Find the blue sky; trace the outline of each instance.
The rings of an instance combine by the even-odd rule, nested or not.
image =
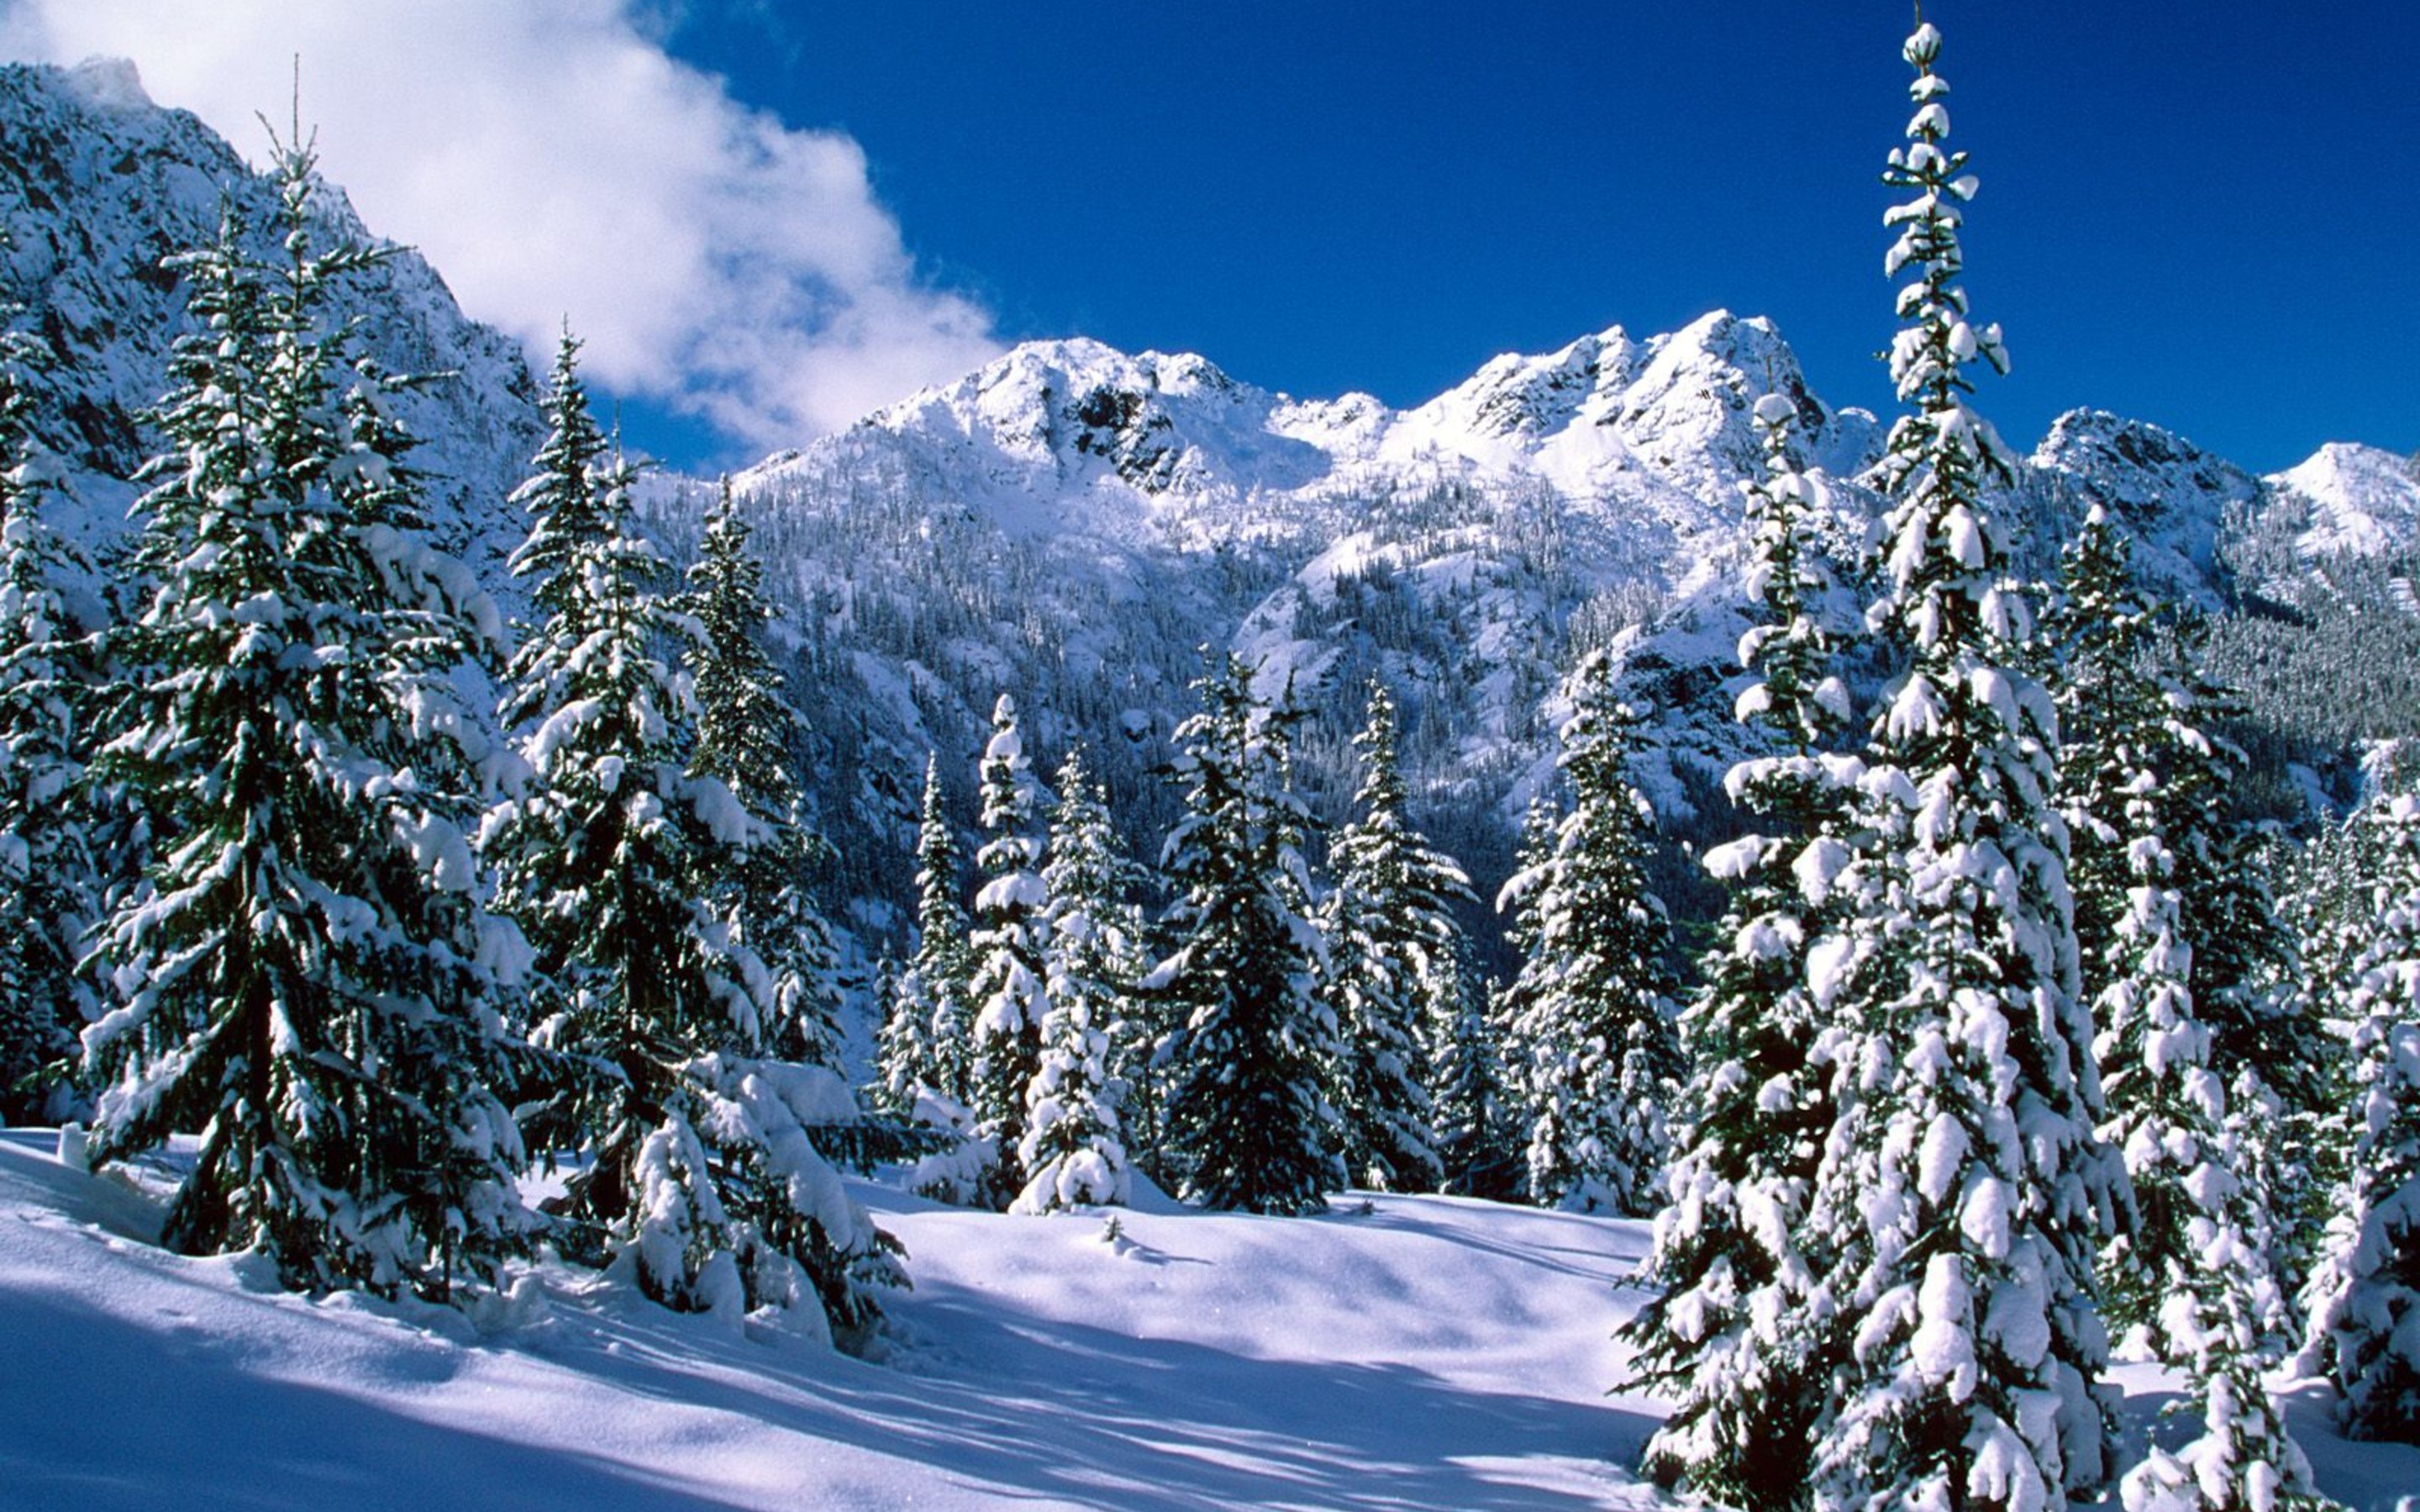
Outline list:
[[[1774,316],[1827,397],[1883,409],[1890,397],[1874,353],[1892,327],[1876,166],[1905,121],[1902,5],[1254,4],[1082,8],[960,0],[812,7],[693,0],[665,37],[670,50],[795,126],[839,128],[856,138],[923,275],[986,305],[1003,339],[1083,332],[1125,348],[1198,349],[1246,380],[1309,395],[1362,387],[1399,406],[1428,398],[1502,349],[1544,350],[1607,324],[1660,332],[1716,306]],[[2007,326],[2016,372],[1986,383],[1980,403],[2013,441],[2028,445],[2062,409],[2087,404],[2160,422],[2259,471],[2288,466],[2328,439],[2420,449],[2420,6],[2349,4],[2313,12],[2266,4],[1938,3],[1955,131],[1985,186],[1969,221],[1969,286],[1978,313]]]

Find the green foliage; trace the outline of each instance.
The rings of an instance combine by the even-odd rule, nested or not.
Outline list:
[[[770,738],[778,709],[725,701],[714,748],[698,761],[692,694],[663,656],[677,636],[705,641],[701,660],[737,656],[754,623],[731,532],[707,565],[706,597],[725,633],[719,646],[672,604],[665,561],[632,531],[629,468],[598,463],[567,337],[549,405],[556,425],[520,498],[534,515],[530,540],[513,561],[548,613],[514,659],[503,717],[519,728],[530,780],[489,815],[482,845],[498,873],[498,895],[535,945],[544,982],[533,1036],[560,1072],[539,1125],[551,1144],[584,1149],[589,1160],[567,1179],[561,1209],[576,1239],[669,1307],[727,1313],[813,1299],[840,1338],[861,1338],[877,1315],[875,1290],[897,1281],[896,1244],[847,1199],[809,1130],[856,1120],[854,1099],[830,1069],[776,1059],[797,1030],[783,1022],[765,962],[745,936],[751,865],[767,825],[707,767],[739,759]],[[781,801],[769,775],[749,777],[759,805]]]
[[[1614,695],[1608,659],[1592,655],[1575,675],[1559,768],[1572,794],[1572,810],[1553,826],[1551,848],[1506,884],[1498,906],[1516,905],[1525,958],[1502,1009],[1516,1096],[1528,1130],[1528,1195],[1542,1204],[1644,1216],[1660,1205],[1674,1098],[1683,1069],[1674,1025],[1678,984],[1667,962],[1670,925],[1659,898],[1646,888],[1642,868],[1654,816],[1628,779],[1628,756],[1639,721]]]
[[[784,682],[763,643],[766,627],[773,616],[762,594],[762,565],[749,548],[750,529],[736,508],[726,481],[718,508],[708,517],[700,558],[688,572],[691,640],[684,654],[699,712],[690,775],[721,783],[737,798],[752,825],[715,905],[737,944],[757,956],[768,975],[769,1020],[760,1027],[766,1049],[779,1058],[839,1070],[841,1032],[834,1014],[836,958],[830,931],[810,892],[807,873],[822,843],[803,822],[801,795],[794,775],[793,747],[805,720],[784,699]]]
[[[1186,811],[1165,844],[1164,869],[1177,895],[1168,918],[1174,951],[1152,976],[1181,1019],[1164,1052],[1172,1071],[1168,1116],[1171,1154],[1186,1194],[1214,1208],[1292,1214],[1324,1211],[1326,1194],[1343,1184],[1327,1071],[1340,1060],[1336,1019],[1314,993],[1324,948],[1305,913],[1309,883],[1297,847],[1311,820],[1287,783],[1289,712],[1256,701],[1249,666],[1231,655],[1196,683],[1203,708],[1179,727],[1176,774],[1185,790]]]
[[[1329,855],[1338,879],[1320,914],[1330,958],[1322,986],[1340,1026],[1345,1059],[1338,1073],[1343,1120],[1342,1156],[1349,1177],[1386,1191],[1435,1191],[1445,1178],[1435,1142],[1424,1026],[1454,1026],[1469,996],[1462,979],[1465,942],[1450,904],[1470,897],[1468,880],[1459,865],[1435,848],[1407,818],[1408,792],[1399,765],[1394,703],[1381,684],[1371,684],[1366,727],[1356,741],[1365,762],[1357,817],[1336,835]]]

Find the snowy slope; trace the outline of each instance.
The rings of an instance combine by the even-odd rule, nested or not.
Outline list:
[[[991,1508],[1648,1508],[1670,1504],[1625,1470],[1661,1409],[1615,1392],[1623,1358],[1608,1336],[1633,1305],[1621,1284],[1646,1242],[1641,1226],[1444,1198],[1349,1199],[1313,1221],[1205,1214],[1169,1208],[1122,1214],[1123,1242],[1107,1242],[1097,1217],[1019,1218],[936,1208],[879,1187],[858,1190],[909,1246],[917,1290],[897,1302],[885,1359],[846,1360],[752,1322],[742,1332],[675,1315],[568,1272],[541,1268],[468,1319],[441,1308],[291,1297],[254,1285],[245,1260],[172,1257],[145,1243],[158,1212],[121,1184],[58,1166],[46,1131],[0,1134],[0,1334],[11,1346],[0,1381],[0,1509],[418,1509]],[[2297,1421],[2328,1489],[2360,1512],[2387,1512],[2420,1489],[2420,1449],[2345,1443],[2327,1432],[2316,1401],[2299,1393]],[[2149,1408],[2163,1387],[2138,1369],[2127,1384]]]
[[[2420,464],[2375,447],[2332,442],[2301,464],[2265,481],[2309,509],[2307,523],[2298,542],[2306,556],[2346,553],[2371,556],[2412,549],[2420,540]]]

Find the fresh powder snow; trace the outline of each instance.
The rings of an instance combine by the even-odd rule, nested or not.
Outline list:
[[[908,1245],[916,1289],[892,1299],[877,1360],[848,1359],[778,1323],[675,1315],[593,1273],[542,1263],[469,1309],[285,1295],[245,1257],[187,1259],[156,1249],[157,1195],[59,1164],[53,1131],[0,1131],[0,1326],[11,1365],[0,1377],[0,1508],[404,1510],[438,1505],[617,1512],[708,1509],[1228,1508],[1626,1509],[1676,1506],[1630,1469],[1662,1405],[1618,1390],[1626,1358],[1610,1335],[1639,1301],[1624,1283],[1648,1244],[1645,1224],[1445,1197],[1346,1195],[1311,1220],[1199,1212],[1146,1193],[1109,1227],[1098,1212],[1033,1219],[945,1208],[855,1180],[850,1194]],[[2420,1447],[2345,1442],[2330,1429],[2323,1390],[2291,1385],[2288,1412],[2326,1491],[2358,1512],[2409,1512],[2420,1504]],[[2176,1387],[2149,1365],[2116,1372],[2138,1414],[2170,1400]]]

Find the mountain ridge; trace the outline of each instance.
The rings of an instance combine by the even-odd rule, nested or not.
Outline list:
[[[850,859],[833,885],[877,931],[890,929],[923,755],[939,749],[963,794],[994,694],[1017,693],[1045,770],[1072,744],[1094,746],[1134,844],[1148,851],[1172,802],[1157,777],[1205,648],[1241,650],[1261,663],[1263,691],[1312,702],[1302,779],[1329,812],[1342,811],[1360,687],[1374,676],[1396,691],[1420,816],[1485,878],[1506,862],[1517,810],[1550,781],[1559,678],[1582,650],[1606,648],[1622,661],[1629,694],[1656,711],[1640,768],[1668,825],[1700,823],[1747,738],[1730,719],[1745,552],[1741,489],[1762,465],[1749,410],[1768,392],[1787,396],[1800,421],[1794,446],[1827,500],[1822,525],[1842,583],[1825,609],[1844,631],[1857,625],[1860,550],[1882,505],[1866,480],[1884,445],[1882,420],[1821,399],[1772,320],[1716,310],[1673,332],[1638,336],[1613,325],[1541,354],[1502,353],[1427,402],[1397,410],[1365,393],[1305,398],[1258,387],[1195,353],[1125,353],[1083,336],[1032,342],[734,475],[780,605],[791,681],[815,720],[806,755],[823,821]],[[4,272],[62,358],[36,396],[37,429],[69,465],[81,507],[67,523],[91,548],[118,539],[183,304],[161,255],[211,236],[222,203],[264,220],[266,183],[196,118],[150,104],[130,66],[0,69],[0,128],[21,148],[0,164],[0,214],[14,234]],[[2165,594],[2211,612],[2286,584],[2337,551],[2387,559],[2420,546],[2420,475],[2391,453],[2340,442],[2263,479],[2153,424],[2078,409],[2057,419],[1998,499],[2024,576],[2051,577],[2059,545],[2096,501],[2134,535],[2138,569]],[[444,537],[510,606],[502,561],[525,524],[507,501],[539,440],[535,384],[522,353],[458,310],[436,269],[400,248],[342,300],[389,367],[453,375],[408,401]],[[646,517],[676,556],[692,544],[712,486],[671,472],[647,486]],[[331,233],[370,235],[333,186],[314,209]]]

